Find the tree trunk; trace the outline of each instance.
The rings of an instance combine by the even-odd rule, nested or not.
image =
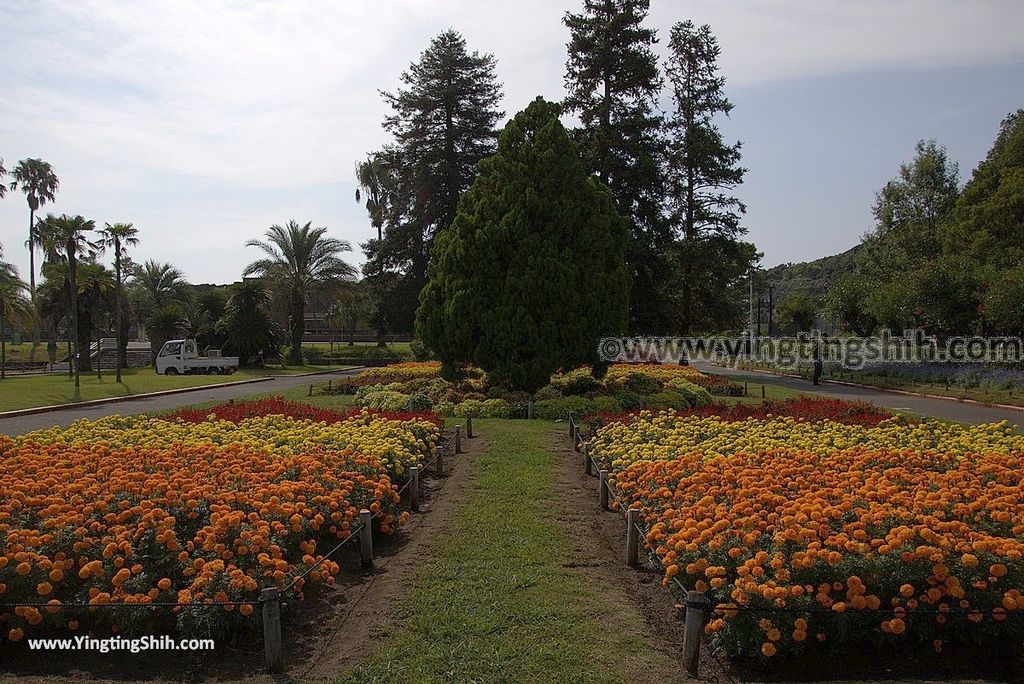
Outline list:
[[[72,333],[71,337],[74,341],[78,346],[78,326],[77,291],[77,264],[75,255],[73,250],[69,250],[70,290],[70,313],[72,329]],[[77,354],[72,356],[72,362],[74,366],[74,383],[77,397],[80,386],[80,375],[79,366],[77,362],[76,356],[80,357],[80,348]]]
[[[3,301],[0,301],[0,380],[6,379],[6,351],[4,323],[5,311],[5,305]]]
[[[300,295],[293,296],[292,315],[290,323],[291,343],[288,361],[290,365],[303,365],[301,344],[304,332],[304,315],[305,303]]]
[[[29,245],[30,259],[30,298],[34,314],[36,303],[35,259],[34,258],[35,245],[34,234],[34,217],[35,209],[30,205]],[[37,319],[33,315],[33,348],[40,343],[40,331]]]
[[[124,338],[122,330],[122,313],[121,309],[122,303],[121,262],[120,246],[119,242],[115,237],[115,276],[116,280],[115,301],[115,315],[116,337],[115,360],[115,381],[120,384],[122,380],[121,372],[122,364],[122,342]]]

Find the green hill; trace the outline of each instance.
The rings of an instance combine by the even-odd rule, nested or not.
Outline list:
[[[766,270],[764,274],[765,280],[774,286],[775,302],[782,302],[790,293],[803,292],[814,298],[820,298],[826,293],[832,283],[852,271],[855,255],[862,248],[859,244],[842,253],[821,258],[814,261],[782,264]]]

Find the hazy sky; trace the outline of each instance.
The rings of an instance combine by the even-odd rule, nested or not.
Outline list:
[[[53,212],[81,213],[101,223],[131,220],[142,233],[136,257],[173,261],[194,282],[232,282],[256,253],[242,245],[273,223],[311,220],[353,244],[352,262],[362,263],[359,243],[372,235],[364,210],[354,202],[353,163],[387,140],[379,124],[386,111],[377,91],[396,87],[398,76],[438,32],[452,26],[464,34],[470,48],[495,54],[510,116],[537,95],[561,99],[567,34],[560,17],[582,0],[416,0],[264,2],[165,2],[0,0],[0,33],[5,51],[0,76],[0,154],[8,168],[25,156],[51,161],[62,182]],[[747,180],[737,193],[748,206],[749,237],[764,251],[764,266],[814,258],[846,249],[870,226],[873,194],[911,154],[918,138],[934,138],[947,145],[965,180],[991,144],[1001,118],[1024,104],[1024,2],[987,0],[652,0],[650,25],[658,29],[663,49],[669,27],[679,19],[711,24],[723,49],[721,64],[735,111],[721,126],[730,137],[743,139]],[[19,191],[0,200],[0,242],[27,279],[27,205]]]

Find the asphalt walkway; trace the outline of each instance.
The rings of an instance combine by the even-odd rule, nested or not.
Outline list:
[[[148,412],[161,412],[184,406],[213,401],[225,401],[247,395],[280,392],[294,387],[325,383],[328,378],[357,374],[361,369],[349,369],[312,376],[274,376],[268,381],[208,389],[199,388],[193,391],[154,397],[130,399],[113,403],[86,407],[71,406],[51,412],[0,419],[0,434],[15,435],[57,425],[65,426],[80,418],[94,419],[116,414],[124,415]]]
[[[770,384],[805,393],[810,393],[847,400],[868,402],[893,410],[973,424],[997,422],[1005,420],[1014,425],[1024,426],[1024,411],[1007,408],[906,394],[874,388],[858,387],[825,381],[817,387],[807,380],[751,370],[744,370],[718,366],[706,363],[695,363],[694,366],[703,371],[727,376],[739,382],[745,381],[753,385]]]

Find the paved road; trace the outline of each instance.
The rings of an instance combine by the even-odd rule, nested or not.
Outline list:
[[[836,398],[873,403],[887,408],[920,415],[932,416],[972,424],[1005,421],[1015,425],[1024,426],[1024,411],[983,405],[903,394],[872,388],[864,388],[826,382],[816,387],[806,380],[749,370],[742,370],[702,363],[694,363],[696,367],[707,372],[730,376],[741,382],[745,380],[754,384],[771,384],[806,393],[813,393]]]
[[[225,401],[247,395],[279,392],[293,387],[326,382],[328,378],[356,374],[362,369],[350,369],[312,376],[275,376],[269,381],[209,389],[203,389],[182,393],[149,398],[129,399],[124,401],[89,407],[71,407],[47,413],[0,419],[0,434],[15,435],[56,425],[68,425],[75,420],[82,418],[95,419],[114,414],[122,415],[149,412],[161,412],[184,406],[212,401]]]

